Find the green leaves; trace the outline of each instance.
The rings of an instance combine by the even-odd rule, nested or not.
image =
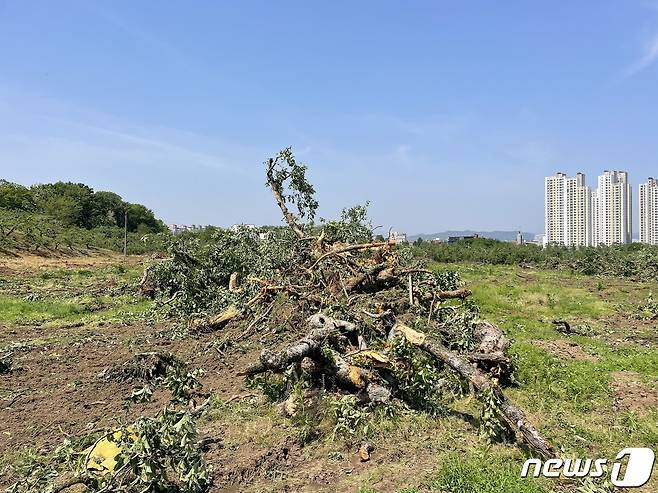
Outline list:
[[[491,388],[482,392],[478,396],[483,405],[480,416],[479,434],[490,443],[510,438],[511,433],[505,424],[500,411],[500,401]]]
[[[322,228],[325,232],[326,240],[330,242],[355,243],[362,243],[372,241],[372,224],[368,216],[369,201],[363,205],[359,205],[343,209],[341,212],[340,220],[334,221],[323,221]]]
[[[275,158],[266,163],[271,171],[271,175],[274,183],[271,185],[279,189],[284,202],[294,204],[297,210],[299,218],[306,219],[311,223],[314,219],[319,204],[315,198],[315,190],[312,184],[306,178],[307,167],[296,160],[292,152],[292,148],[288,147],[280,151]]]
[[[302,265],[309,254],[300,243],[289,228],[263,229],[238,228],[233,230],[216,229],[205,241],[194,237],[174,238],[169,249],[171,260],[160,262],[152,268],[152,277],[156,290],[167,298],[179,293],[169,306],[178,313],[188,316],[201,313],[219,313],[230,305],[245,306],[246,302],[259,292],[261,284],[249,280],[256,278],[266,281],[288,277],[289,273]],[[229,280],[233,272],[238,274],[239,291],[229,290]],[[260,239],[260,233],[266,234],[266,238]]]

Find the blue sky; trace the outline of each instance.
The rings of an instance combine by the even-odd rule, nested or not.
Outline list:
[[[658,175],[658,2],[624,0],[563,2],[517,1],[298,1],[61,1],[0,0],[0,177],[26,184],[59,180],[83,181],[97,189],[115,190],[129,200],[143,202],[168,222],[228,225],[238,222],[278,223],[277,210],[265,187],[261,162],[282,147],[293,146],[299,159],[309,164],[324,217],[334,217],[342,207],[370,200],[374,223],[416,234],[458,228],[543,230],[543,177],[556,171],[587,173],[590,185],[602,169],[628,169],[634,188],[648,176]]]

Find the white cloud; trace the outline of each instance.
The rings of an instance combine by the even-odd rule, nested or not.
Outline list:
[[[646,45],[643,55],[628,67],[625,73],[625,77],[630,77],[635,75],[648,68],[658,60],[658,34],[657,32]]]
[[[118,147],[125,151],[129,151],[132,146],[139,151],[148,151],[153,155],[163,154],[180,160],[181,164],[187,165],[191,164],[214,168],[228,168],[236,171],[240,168],[230,165],[217,155],[200,151],[195,149],[165,141],[161,138],[146,137],[139,134],[105,128],[81,122],[72,121],[60,118],[48,116],[41,116],[43,119],[77,128],[89,134],[106,137],[114,141],[112,145]],[[87,137],[80,140],[85,141],[95,140]]]

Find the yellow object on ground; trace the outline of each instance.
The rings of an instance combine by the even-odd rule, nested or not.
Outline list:
[[[104,437],[95,444],[83,451],[82,453],[89,456],[89,460],[87,461],[86,468],[90,470],[94,470],[106,473],[114,471],[118,457],[121,453],[122,449],[118,444],[121,440],[123,432],[119,430],[112,433],[112,439],[108,436]],[[129,438],[134,441],[136,437],[131,426],[126,429],[130,432]]]
[[[402,333],[406,340],[412,344],[417,346],[421,346],[425,340],[426,336],[424,333],[415,330],[403,324],[396,324],[392,330]]]

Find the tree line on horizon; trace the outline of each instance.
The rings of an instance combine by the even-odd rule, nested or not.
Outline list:
[[[125,201],[117,193],[105,191],[95,191],[86,184],[59,181],[55,183],[37,184],[28,187],[5,180],[0,180],[0,207],[9,210],[48,215],[59,221],[65,226],[74,226],[86,229],[101,227],[124,226],[124,213],[128,213],[127,229],[131,232],[152,233],[162,232],[167,228],[162,221],[156,218],[153,212],[144,205]]]
[[[125,216],[127,212],[128,252],[133,253],[164,249],[164,238],[170,235],[165,224],[155,216],[153,212],[142,204],[128,202],[114,192],[98,191],[82,183],[63,182],[36,184],[28,187],[5,180],[0,180],[0,250],[7,253],[17,250],[43,252],[48,250],[60,252],[65,248],[72,252],[97,248],[118,251],[123,249]]]
[[[445,263],[471,262],[480,264],[503,265],[514,265],[544,269],[565,269],[588,275],[606,275],[658,281],[658,246],[637,243],[592,247],[583,247],[549,246],[545,248],[532,244],[519,244],[484,238],[475,238],[458,241],[454,243],[436,243],[420,240],[414,241],[414,251],[416,255],[426,257],[436,262]]]

